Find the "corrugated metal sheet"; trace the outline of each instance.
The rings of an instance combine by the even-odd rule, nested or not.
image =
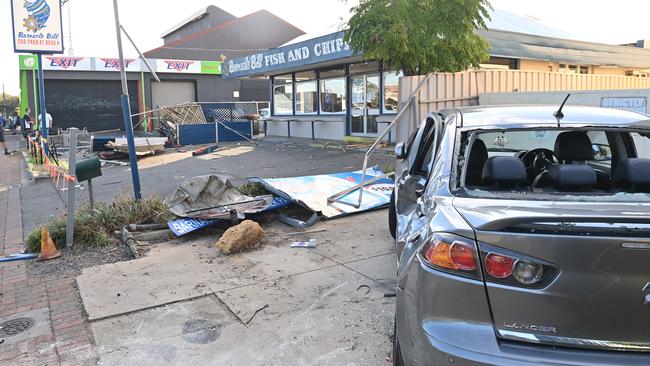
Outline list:
[[[590,65],[601,65],[642,68],[650,68],[650,50],[636,47],[620,46],[555,38],[496,30],[483,30],[476,32],[489,42],[491,47],[489,53],[493,56],[539,60],[548,60]]]

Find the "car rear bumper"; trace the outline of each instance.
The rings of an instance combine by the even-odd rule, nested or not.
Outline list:
[[[408,273],[398,287],[397,302],[397,333],[404,362],[406,366],[427,365],[473,366],[478,365],[562,365],[581,366],[594,365],[598,366],[613,365],[625,366],[649,364],[650,353],[620,352],[558,348],[534,344],[499,340],[496,336],[489,311],[485,289],[482,282],[451,275],[434,270],[422,264],[415,258],[408,269]]]

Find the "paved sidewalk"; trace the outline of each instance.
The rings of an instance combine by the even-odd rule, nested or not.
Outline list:
[[[18,335],[6,336],[0,329],[0,365],[96,365],[96,355],[91,334],[88,327],[87,315],[83,309],[73,276],[62,277],[46,276],[36,278],[27,276],[26,262],[18,262],[0,263],[0,324],[13,319],[29,317],[34,321],[32,327]],[[22,210],[20,198],[21,170],[21,158],[18,153],[11,156],[0,156],[0,246],[0,250],[3,255],[19,253],[24,249],[23,238]],[[17,141],[9,137],[12,147],[17,147]]]

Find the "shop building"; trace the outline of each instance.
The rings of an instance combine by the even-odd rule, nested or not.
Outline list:
[[[137,114],[164,106],[188,102],[205,102],[268,101],[269,80],[260,79],[222,79],[221,74],[220,60],[247,54],[254,50],[276,47],[305,33],[268,11],[263,10],[238,18],[212,5],[200,10],[162,34],[163,45],[144,54],[162,81],[156,82],[143,61],[138,58],[125,60],[132,114]],[[120,100],[121,90],[118,59],[114,58],[75,56],[43,56],[43,64],[47,111],[53,116],[55,129],[74,127],[96,131],[123,129],[123,124]],[[38,110],[37,79],[37,57],[29,55],[19,55],[19,62],[22,106],[21,113],[29,106],[33,112]],[[139,128],[153,129],[155,121],[138,125],[142,118],[134,118],[134,124]]]
[[[122,111],[120,101],[121,87],[118,58],[89,57],[43,56],[43,60],[46,106],[48,112],[53,116],[55,129],[74,127],[91,131],[100,131],[123,129]],[[170,59],[147,59],[162,81],[156,83],[142,59],[126,59],[127,79],[132,115],[164,106],[190,102],[238,101],[267,101],[267,82],[263,80],[222,80],[220,76],[220,62]],[[35,86],[38,81],[37,71],[37,60],[35,56],[19,55],[22,111],[29,106],[32,112],[38,110],[39,98]],[[137,127],[152,130],[155,125],[146,123]],[[136,124],[141,120],[135,117],[132,123]]]
[[[279,47],[227,60],[221,64],[224,79],[245,79],[268,78],[271,83],[268,93],[271,104],[271,116],[267,121],[267,135],[341,140],[349,136],[376,137],[395,118],[400,106],[399,89],[401,73],[397,70],[390,70],[380,62],[363,60],[362,54],[354,54],[344,40],[344,31],[335,31],[320,35],[303,35]],[[533,71],[540,73],[555,73],[621,75],[646,78],[650,69],[650,42],[641,41],[631,45],[611,45],[566,39],[567,35],[511,13],[498,11],[493,14],[487,30],[478,32],[490,43],[490,60],[480,67],[487,69]],[[446,85],[452,89],[456,85]]]

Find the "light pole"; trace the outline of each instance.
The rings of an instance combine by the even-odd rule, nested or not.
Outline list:
[[[113,0],[115,21],[115,25],[117,40],[122,91],[121,100],[122,105],[124,122],[128,147],[134,195],[136,200],[140,200],[142,195],[135,147],[133,127],[131,117],[131,112],[128,91],[127,79],[122,47],[118,5],[117,0]]]

